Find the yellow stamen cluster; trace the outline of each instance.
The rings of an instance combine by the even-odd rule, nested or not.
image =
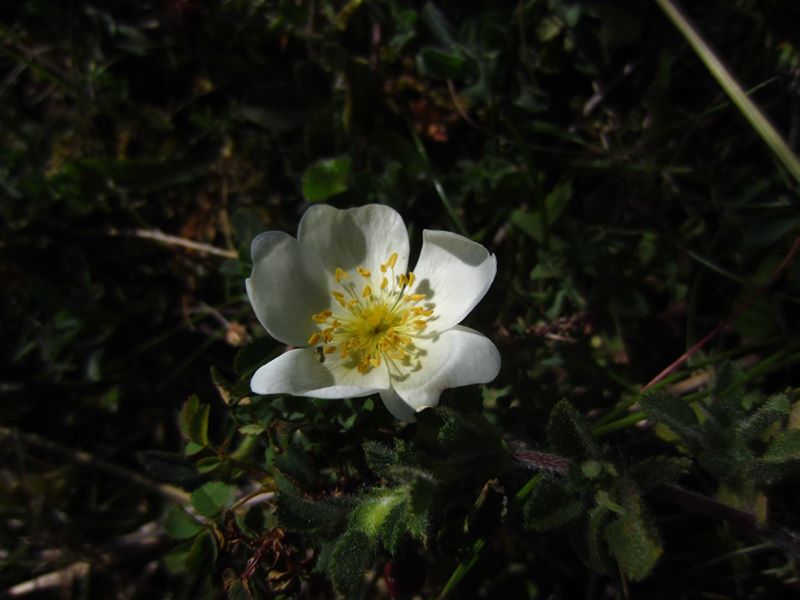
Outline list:
[[[314,348],[322,343],[324,355],[338,352],[344,366],[357,369],[362,374],[381,366],[382,360],[397,367],[397,363],[411,365],[419,359],[420,352],[414,344],[414,338],[422,334],[434,312],[431,306],[419,305],[427,296],[421,293],[408,293],[415,280],[413,272],[395,274],[395,267],[398,256],[395,251],[380,267],[380,280],[374,287],[372,273],[361,265],[352,274],[339,267],[335,269],[334,278],[339,288],[330,292],[334,301],[331,309],[324,310],[310,317],[322,327],[310,336],[307,343]],[[364,280],[363,286],[356,285],[356,274]]]

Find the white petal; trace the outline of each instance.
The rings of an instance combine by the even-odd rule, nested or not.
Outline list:
[[[412,422],[416,421],[415,412],[414,408],[405,402],[393,389],[380,391],[380,396],[387,410],[397,419],[404,422]]]
[[[418,412],[425,408],[434,406],[438,403],[441,392],[448,388],[492,381],[498,374],[501,362],[500,354],[495,346],[488,338],[476,331],[462,326],[456,326],[433,339],[425,340],[416,340],[417,345],[426,352],[421,358],[421,368],[398,378],[392,377],[392,387],[401,397],[403,401]]]
[[[416,281],[413,293],[426,293],[426,304],[433,304],[434,316],[428,320],[432,330],[443,331],[461,322],[484,296],[491,285],[496,273],[496,259],[485,247],[458,234],[443,231],[425,230],[423,234],[423,244],[420,257],[414,270]]]
[[[312,348],[301,348],[288,351],[258,369],[251,380],[251,390],[257,394],[275,394],[282,393],[328,399],[365,396],[387,388],[389,384],[387,369],[374,369],[363,375],[352,369],[345,369],[333,355],[326,357],[324,364],[315,360]]]
[[[395,251],[398,255],[395,270],[396,274],[404,273],[407,269],[409,246],[407,231],[400,215],[393,209],[384,205],[371,204],[346,210],[341,210],[325,205],[314,205],[307,210],[299,223],[298,238],[303,245],[313,249],[332,278],[337,266],[349,272],[361,265],[377,275],[381,263],[385,262]]]
[[[284,343],[297,346],[306,345],[311,334],[318,330],[318,324],[311,319],[313,315],[329,307],[332,300],[330,295],[327,278],[322,266],[315,256],[295,239],[284,232],[270,231],[258,235],[252,242],[251,250],[253,261],[253,270],[250,278],[246,280],[246,288],[249,299],[260,322],[273,337]]]

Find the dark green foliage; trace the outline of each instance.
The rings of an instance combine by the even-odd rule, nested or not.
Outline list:
[[[2,317],[0,431],[0,590],[58,576],[72,564],[93,566],[61,592],[100,598],[110,589],[131,597],[266,598],[400,595],[459,598],[784,597],[794,589],[794,520],[800,460],[798,388],[800,265],[796,254],[798,186],[722,91],[655,2],[531,0],[509,3],[354,1],[337,2],[20,0],[0,7],[0,313]],[[249,378],[285,348],[259,325],[244,293],[252,238],[266,229],[295,233],[303,211],[314,201],[346,208],[378,201],[398,209],[409,228],[413,266],[425,228],[459,232],[485,245],[497,257],[497,280],[464,322],[494,340],[504,363],[497,382],[444,391],[439,405],[408,425],[394,422],[377,396],[338,400],[252,395]],[[683,3],[697,29],[794,148],[800,75],[796,3],[775,0]],[[691,347],[691,357],[643,396],[640,388]],[[695,495],[699,508],[675,502],[678,485]],[[161,528],[168,543],[138,546]]]
[[[553,409],[550,415],[547,432],[548,442],[555,452],[575,460],[580,461],[598,457],[600,449],[597,440],[591,435],[584,419],[568,401],[560,401]]]
[[[797,471],[800,455],[797,451],[795,429],[786,429],[791,408],[789,397],[785,394],[777,394],[759,402],[748,410],[743,392],[741,375],[737,376],[730,366],[723,366],[711,389],[711,393],[707,402],[698,402],[694,409],[686,400],[666,395],[644,397],[640,404],[650,418],[678,435],[687,452],[697,459],[699,465],[708,471],[743,505],[752,506],[757,496],[756,490],[763,485],[772,484]]]
[[[537,483],[524,505],[525,526],[534,530],[545,530],[560,527],[578,518],[583,514],[584,504],[579,496],[564,481],[545,475]]]
[[[631,478],[641,492],[647,492],[661,485],[674,483],[682,476],[689,472],[692,463],[690,459],[685,457],[672,457],[655,455],[647,458],[633,465],[628,472]]]
[[[213,517],[220,513],[232,500],[234,491],[232,487],[221,482],[213,481],[205,484],[198,488],[192,493],[191,502],[194,509],[201,515],[208,517]]]
[[[634,581],[639,581],[648,576],[663,552],[662,546],[652,525],[645,520],[642,514],[642,509],[635,494],[626,494],[626,503],[621,514],[604,529],[604,535],[607,542],[610,554],[615,558],[623,574],[628,578]]]

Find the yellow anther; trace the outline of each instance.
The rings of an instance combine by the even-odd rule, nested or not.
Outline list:
[[[343,280],[349,279],[349,274],[345,271],[339,267],[338,266],[335,270],[335,278],[337,282],[338,283],[339,283]]]
[[[312,316],[313,320],[319,323],[325,323],[329,317],[333,314],[331,310],[325,310]]]
[[[334,274],[340,289],[331,291],[331,307],[312,316],[313,320],[322,325],[319,331],[312,332],[307,343],[314,349],[314,358],[322,364],[326,355],[337,355],[345,368],[364,374],[382,366],[384,361],[401,361],[403,369],[420,365],[422,351],[414,345],[414,340],[424,332],[428,325],[427,320],[434,312],[432,304],[418,306],[414,305],[428,296],[421,293],[409,293],[416,280],[413,272],[394,274],[399,254],[394,251],[386,261],[380,265],[380,289],[377,293],[372,286],[371,272],[363,266],[355,267],[350,273],[337,266]],[[361,288],[351,282],[355,272],[366,280]]]
[[[336,291],[332,291],[331,293],[333,297],[342,307],[346,307],[346,301],[344,295],[340,292]]]

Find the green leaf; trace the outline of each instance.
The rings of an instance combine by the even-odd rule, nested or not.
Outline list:
[[[172,506],[167,513],[164,526],[168,534],[173,538],[181,540],[191,538],[205,529],[202,525],[186,513],[184,509],[178,506]]]
[[[350,528],[336,542],[328,559],[323,565],[331,580],[337,593],[347,599],[362,598],[365,584],[364,574],[374,559],[376,544],[357,528]]]
[[[607,552],[607,546],[603,538],[603,533],[611,517],[611,512],[605,507],[598,505],[591,509],[586,520],[586,526],[581,540],[579,546],[585,553],[585,560],[594,570],[603,573],[607,573],[613,564]]]
[[[673,483],[690,470],[692,463],[691,459],[682,457],[660,456],[653,456],[644,459],[630,468],[628,474],[642,492],[646,492],[660,485]]]
[[[244,425],[240,426],[238,430],[240,434],[250,436],[255,436],[259,435],[265,431],[265,428],[261,424],[255,423],[249,423]]]
[[[547,228],[552,227],[567,208],[572,198],[572,185],[570,181],[565,181],[557,185],[545,198],[545,205],[547,213]],[[511,214],[510,221],[524,233],[539,243],[543,241],[543,231],[542,216],[539,211],[528,212],[517,208]]]
[[[565,482],[548,475],[542,475],[523,506],[524,523],[527,528],[539,531],[552,529],[560,527],[580,517],[583,511],[583,503],[579,494],[569,488]]]
[[[568,401],[562,400],[556,404],[551,413],[547,431],[548,441],[556,453],[579,461],[596,458],[600,455],[600,447],[596,440],[591,434],[583,418]]]
[[[351,523],[351,527],[356,527],[372,540],[378,538],[384,522],[391,513],[398,508],[402,509],[406,499],[406,491],[403,487],[399,488],[377,490],[371,495],[361,499],[358,506],[353,512]]]
[[[702,447],[703,443],[702,431],[695,414],[688,402],[674,396],[665,394],[644,395],[639,401],[640,405],[649,418],[667,427],[695,449]]]
[[[771,397],[752,414],[740,422],[737,427],[739,435],[747,442],[755,441],[759,437],[767,430],[777,424],[782,422],[788,415],[791,409],[789,398],[783,394],[779,394]]]
[[[472,454],[501,449],[502,442],[499,430],[479,413],[462,413],[439,405],[434,412],[444,421],[437,434],[437,439],[444,453],[451,456],[457,454]]]
[[[269,449],[267,451],[267,459],[269,463],[272,456],[272,464],[294,483],[300,489],[310,490],[315,488],[317,483],[317,471],[312,465],[308,456],[295,446],[289,446],[279,453]]]
[[[301,532],[331,534],[340,531],[344,526],[356,503],[355,498],[344,496],[327,498],[319,501],[312,501],[293,494],[283,493],[278,495],[275,514],[279,523],[285,528],[293,531]]]
[[[763,456],[763,460],[769,463],[782,463],[790,461],[800,460],[800,430],[787,430],[778,436],[769,447]]]
[[[207,517],[214,517],[233,500],[234,488],[222,482],[213,481],[205,484],[193,492],[191,496],[191,503],[198,513]]]
[[[437,48],[428,47],[421,50],[417,56],[417,68],[422,75],[435,79],[444,80],[461,80],[476,75],[476,63],[469,58],[458,53],[444,51]]]
[[[610,552],[617,562],[623,573],[630,579],[634,581],[639,581],[645,578],[650,572],[663,552],[657,536],[652,527],[647,524],[638,510],[629,510],[623,516],[612,523],[605,530],[605,536]]]
[[[183,406],[179,416],[179,425],[182,435],[189,440],[208,448],[210,445],[208,437],[208,426],[210,411],[210,404],[201,405],[197,395],[192,395],[186,401]]]
[[[363,446],[366,462],[369,469],[379,477],[390,480],[392,471],[397,462],[397,455],[396,451],[381,443],[372,441],[368,441]]]
[[[712,399],[708,406],[708,411],[721,428],[727,430],[739,423],[746,413],[742,403],[743,395],[742,387],[732,388],[738,380],[741,382],[741,378],[730,362],[725,362],[721,366],[715,378],[712,388]]]
[[[302,177],[302,189],[304,197],[310,202],[319,202],[346,191],[349,185],[351,170],[351,162],[349,157],[344,156],[338,158],[321,160],[308,167]]]
[[[207,530],[205,533],[202,533],[195,538],[186,557],[185,566],[190,571],[201,572],[210,568],[215,561],[217,556],[217,546],[214,538],[211,532]]]

